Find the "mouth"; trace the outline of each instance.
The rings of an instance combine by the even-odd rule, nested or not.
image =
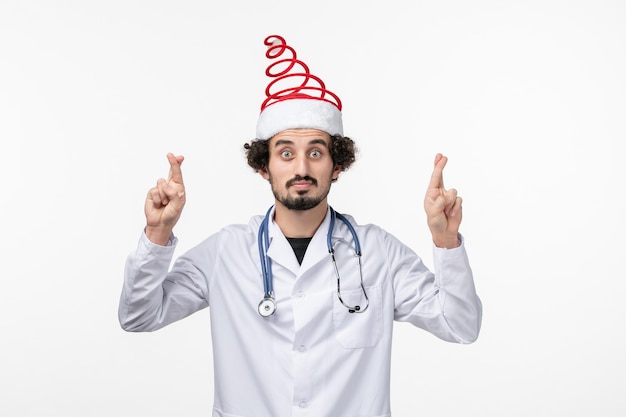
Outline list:
[[[303,178],[301,177],[297,177],[292,179],[287,182],[287,188],[293,187],[292,188],[298,191],[308,190],[314,186],[317,185],[317,181],[313,178],[307,176]]]
[[[304,181],[297,181],[292,184],[291,187],[297,190],[302,190],[311,188],[313,184],[312,182]]]

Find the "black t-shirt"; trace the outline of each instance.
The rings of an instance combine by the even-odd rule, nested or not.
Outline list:
[[[312,238],[287,238],[293,250],[300,265],[301,264],[307,248]]]

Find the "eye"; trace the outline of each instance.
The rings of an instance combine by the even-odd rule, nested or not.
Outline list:
[[[280,154],[282,158],[288,159],[292,157],[292,155],[291,151],[287,150],[282,150]]]
[[[310,156],[313,158],[320,158],[322,154],[321,153],[319,150],[314,150],[310,152]]]

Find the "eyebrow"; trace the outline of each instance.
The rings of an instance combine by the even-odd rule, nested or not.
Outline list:
[[[294,145],[294,142],[290,140],[286,139],[279,139],[274,143],[274,147],[276,147],[280,145]],[[328,148],[328,145],[326,141],[322,139],[314,139],[310,141],[309,140],[308,145],[311,145],[320,144],[327,148]]]

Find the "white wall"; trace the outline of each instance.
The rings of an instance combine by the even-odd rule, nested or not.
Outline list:
[[[0,416],[208,416],[213,395],[208,310],[152,334],[127,334],[119,328],[116,311],[125,257],[133,249],[143,225],[143,198],[156,179],[167,174],[167,151],[183,154],[188,203],[177,231],[182,252],[225,224],[247,221],[251,214],[263,213],[272,200],[267,184],[246,166],[240,146],[252,137],[266,81],[263,38],[272,33],[284,35],[318,76],[343,99],[346,133],[360,144],[360,161],[335,184],[330,203],[363,223],[376,222],[402,239],[430,262],[430,244],[421,203],[436,151],[449,155],[445,185],[458,188],[464,199],[464,232],[485,314],[481,338],[471,346],[450,345],[407,325],[396,325],[393,365],[393,416],[612,416],[625,415],[626,275],[621,267],[626,236],[623,147],[626,130],[626,4],[616,1],[317,1],[275,0],[265,1],[4,1],[0,2],[0,217],[3,223],[0,245]]]

